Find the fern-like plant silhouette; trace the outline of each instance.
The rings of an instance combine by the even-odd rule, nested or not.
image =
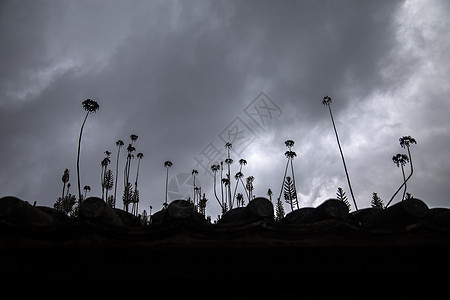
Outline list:
[[[280,222],[284,218],[285,214],[285,213],[282,201],[281,202],[280,198],[277,198],[277,200],[275,212],[275,221]]]
[[[292,177],[287,176],[285,180],[283,188],[285,201],[291,206],[291,211],[295,210],[294,209],[294,206],[296,206],[298,210],[299,207],[297,199],[297,194],[294,183],[291,178]]]
[[[336,195],[338,200],[342,201],[347,207],[350,212],[350,210],[351,206],[345,193],[341,187],[338,187]]]
[[[384,205],[382,199],[377,195],[378,194],[374,192],[372,196],[372,199],[371,204],[373,208],[379,208],[383,209],[384,207]]]

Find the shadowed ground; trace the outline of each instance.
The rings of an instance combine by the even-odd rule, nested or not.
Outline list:
[[[160,213],[159,223],[150,226],[126,225],[109,212],[43,225],[50,220],[38,212],[37,223],[20,222],[0,210],[0,254],[3,259],[2,270],[8,273],[10,278],[34,278],[38,280],[67,280],[71,282],[91,280],[123,283],[124,281],[145,283],[147,289],[156,291],[164,297],[183,295],[196,298],[205,296],[205,291],[211,291],[211,297],[240,298],[295,298],[300,297],[326,299],[330,298],[355,299],[365,296],[398,299],[424,298],[441,293],[445,288],[443,274],[450,266],[448,255],[450,248],[449,209],[429,209],[422,201],[415,199],[383,210],[366,209],[352,214],[341,210],[341,204],[333,200],[327,200],[321,206],[288,216],[280,223],[273,222],[263,207],[268,203],[258,199],[253,206],[263,206],[246,211],[241,209],[241,214],[216,225],[207,223],[194,213],[187,213],[185,203],[181,203],[179,212],[174,206]],[[40,209],[17,202],[31,211]],[[110,223],[111,219],[122,224]]]

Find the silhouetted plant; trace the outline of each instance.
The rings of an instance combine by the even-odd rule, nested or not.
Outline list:
[[[101,162],[101,178],[102,196],[102,200],[104,200],[104,195],[106,187],[106,183],[105,178],[107,170],[107,166],[109,165],[110,161],[110,154],[112,154],[108,151],[105,151],[105,157]]]
[[[291,212],[292,211],[294,210],[294,206],[297,206],[297,210],[299,208],[298,204],[297,195],[293,181],[292,182],[291,177],[287,176],[285,180],[285,182],[283,186],[284,194],[284,196],[286,203],[290,204],[291,208]]]
[[[226,212],[228,207],[224,199],[223,186],[223,161],[221,161],[220,164],[220,173],[221,191],[222,213]]]
[[[64,194],[66,185],[69,180],[70,175],[69,174],[69,169],[66,168],[64,171],[63,176],[62,174],[63,187],[62,194],[61,198],[64,198]]]
[[[62,196],[57,198],[57,200],[54,204],[54,209],[61,211],[68,215],[73,215],[74,213],[74,207],[76,203],[76,196],[71,194],[70,195],[69,189],[70,191],[70,183],[68,183],[70,177],[69,174],[69,170],[65,168],[62,178],[63,183],[64,183]],[[65,196],[64,193],[64,192],[66,184],[67,182],[67,193]]]
[[[249,196],[247,192],[246,186],[244,185],[243,180],[244,174],[240,171],[236,173],[234,177],[236,180],[235,190],[234,192],[233,199],[236,198],[236,194],[239,183],[240,181],[244,189],[249,200],[250,202]]]
[[[277,200],[275,212],[275,221],[280,222],[284,218],[285,214],[285,213],[284,209],[283,204],[280,198],[277,198]]]
[[[409,175],[403,183],[394,194],[386,205],[385,208],[387,208],[398,193],[403,187],[411,177],[413,174],[413,167],[412,158],[410,150],[410,146],[413,144],[417,144],[416,140],[410,136],[404,136],[400,138],[399,137],[400,146],[403,148],[407,148],[408,153],[408,157],[410,164],[411,171]]]
[[[414,199],[414,197],[411,193],[407,192],[406,195],[405,200],[408,199]]]
[[[197,199],[196,191],[198,191],[197,186],[196,188],[196,183],[195,178],[196,180],[196,175],[198,175],[198,170],[194,169],[191,172],[191,174],[193,178],[193,182],[194,190],[193,196],[194,208],[196,204],[197,205],[196,199]]]
[[[351,194],[353,202],[355,206],[355,209],[358,210],[358,209],[354,195],[351,184],[346,164],[344,156],[339,139],[338,133],[335,124],[331,108],[331,104],[332,100],[329,96],[325,96],[323,99],[322,103],[327,106],[328,106],[332,123],[335,133],[336,138],[341,156],[343,162],[344,168],[346,175],[348,184]]]
[[[249,197],[249,203],[252,199],[253,201],[253,192],[254,188],[253,183],[255,178],[253,177],[255,176],[250,176],[246,178],[246,186],[245,186],[248,192]]]
[[[124,208],[128,213],[128,208],[129,204],[133,201],[133,190],[131,184],[129,180],[129,176],[131,168],[131,161],[134,157],[134,154],[131,154],[136,150],[133,146],[133,142],[137,140],[138,136],[133,134],[129,137],[131,138],[131,143],[128,145],[127,150],[127,158],[124,170],[124,193],[123,198]]]
[[[113,188],[114,184],[114,176],[111,170],[107,170],[104,175],[104,178],[102,186],[105,191],[105,200],[109,199],[108,198],[108,191],[109,191]],[[113,207],[113,203],[111,203],[111,207]]]
[[[216,174],[219,169],[220,169],[220,165],[213,165],[212,164],[211,169],[214,175],[213,177],[214,183],[214,195],[222,209],[223,209],[222,204],[219,199],[217,195],[216,188]]]
[[[138,159],[137,171],[136,174],[135,187],[133,201],[133,205],[132,210],[133,210],[135,215],[137,216],[138,212],[139,197],[138,184],[138,179],[140,167],[140,163],[142,158],[144,157],[143,153],[139,153],[136,155]]]
[[[125,211],[129,212],[128,211],[128,206],[131,201],[131,200],[133,197],[133,191],[131,183],[128,182],[125,186],[124,191],[122,198],[124,205]]]
[[[236,199],[237,201],[237,207],[244,207],[245,205],[245,199],[242,193],[237,193]]]
[[[144,209],[142,213],[142,215],[139,215],[140,219],[140,222],[142,226],[147,226],[148,224],[148,216],[146,210]]]
[[[84,199],[88,198],[87,197],[87,192],[90,192],[91,191],[91,187],[89,185],[85,185],[83,188],[84,192],[85,192],[83,198]]]
[[[132,205],[131,214],[135,215],[136,217],[138,214],[138,205],[140,196],[139,191],[140,190],[135,189],[132,193],[131,201]]]
[[[350,204],[347,197],[345,193],[341,187],[338,187],[336,195],[337,195],[337,199],[343,202],[347,207],[350,212]]]
[[[231,194],[231,171],[230,169],[233,162],[233,161],[230,156],[230,149],[232,148],[232,144],[231,142],[227,142],[225,145],[225,147],[227,150],[227,157],[225,160],[225,162],[228,166],[228,170],[227,177],[229,181],[227,186],[228,188],[228,194],[229,208],[232,209],[233,207],[233,200]]]
[[[384,207],[384,205],[382,199],[377,195],[378,194],[374,192],[372,196],[371,206],[374,208],[379,208],[383,209]]]
[[[205,195],[205,193],[204,192],[203,197],[202,196],[199,200],[198,208],[199,206],[199,213],[203,215],[204,217],[206,213],[206,209],[207,201],[208,201]]]
[[[402,200],[403,201],[405,196],[407,187],[406,182],[406,178],[404,170],[404,166],[409,162],[409,159],[407,155],[403,154],[398,154],[392,157],[393,162],[398,166],[396,167],[401,167],[403,179],[404,189]]]
[[[82,103],[83,108],[85,109],[87,113],[86,113],[80,132],[78,144],[77,159],[77,171],[78,191],[79,200],[81,203],[82,199],[80,177],[80,166],[79,168],[81,142],[83,130],[86,121],[89,114],[94,113],[99,109],[99,105],[96,101],[89,99],[85,99]]]
[[[115,206],[115,200],[114,195],[108,195],[110,196],[106,197],[106,203],[109,207],[114,208]]]
[[[295,191],[296,193],[295,183],[295,178],[294,174],[293,161],[294,157],[296,157],[296,154],[292,149],[295,143],[293,140],[287,140],[286,139],[285,144],[288,149],[285,153],[286,158],[288,159],[287,161],[282,184],[279,196],[278,198],[281,198],[281,196],[284,190],[284,188],[286,181],[289,165],[291,166],[292,180],[292,184]],[[295,196],[295,199],[297,208],[299,208],[297,196],[297,193]],[[293,207],[291,204],[291,209],[293,209]],[[291,180],[291,176],[290,179],[288,180]]]
[[[118,171],[119,159],[120,151],[121,147],[125,144],[124,143],[122,140],[118,140],[117,142],[116,140],[116,145],[118,148],[117,156],[116,161],[115,181],[114,194],[114,201],[113,208],[115,207],[115,203],[117,198],[116,197],[117,193],[117,189]]]
[[[168,204],[167,201],[168,185],[168,176],[169,168],[174,164],[170,161],[166,161],[164,162],[164,166],[166,169],[166,183],[165,187],[166,185],[165,194],[165,206],[169,205]]]
[[[74,215],[74,208],[76,204],[76,196],[69,193],[69,194],[63,197],[64,198],[58,197],[58,198],[54,205],[54,209],[64,212],[65,214],[70,216]]]

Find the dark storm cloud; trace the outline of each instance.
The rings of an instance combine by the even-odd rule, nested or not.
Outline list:
[[[116,154],[115,140],[122,139],[128,144],[130,133],[140,135],[135,147],[145,155],[141,165],[141,192],[144,208],[151,204],[159,208],[163,194],[163,161],[173,160],[172,174],[189,171],[195,166],[193,158],[231,122],[263,89],[272,97],[284,112],[244,154],[258,162],[247,166],[249,172],[256,172],[257,194],[265,194],[268,185],[277,190],[284,166],[284,139],[291,138],[296,140],[299,191],[311,204],[333,195],[337,184],[346,188],[328,114],[320,100],[327,94],[333,97],[336,120],[355,179],[355,190],[363,194],[367,206],[371,192],[385,190],[392,183],[382,181],[368,188],[369,176],[361,170],[367,169],[362,158],[364,153],[373,166],[387,160],[381,169],[369,169],[380,177],[393,170],[390,161],[399,136],[410,133],[407,122],[397,123],[398,110],[391,103],[419,74],[425,58],[418,54],[425,45],[441,45],[437,42],[421,44],[402,32],[411,27],[408,6],[398,1],[283,1],[226,1],[134,2],[132,6],[124,2],[97,1],[57,2],[34,1],[30,2],[1,2],[0,35],[6,46],[0,49],[1,104],[1,183],[4,193],[17,195],[31,201],[36,198],[45,205],[52,205],[59,193],[63,168],[70,168],[72,186],[77,185],[75,168],[77,137],[84,113],[80,102],[86,98],[99,100],[100,111],[89,117],[83,137],[82,152],[82,185],[91,184],[94,194],[99,194],[100,162],[106,149]],[[448,128],[440,113],[432,119],[436,124],[421,116],[422,127]],[[370,149],[366,136],[350,125],[361,127],[380,142],[378,149]],[[402,37],[415,41],[409,49]],[[444,33],[433,28],[429,30],[442,38]],[[445,177],[449,169],[441,168],[438,173]],[[429,150],[441,154],[441,146]],[[443,101],[441,111],[445,111],[449,104]],[[388,139],[394,146],[385,146]],[[118,191],[122,189],[121,176]]]

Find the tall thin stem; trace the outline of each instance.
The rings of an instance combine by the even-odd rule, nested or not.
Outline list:
[[[333,117],[331,108],[331,104],[328,104],[330,114],[337,141],[339,149],[342,159],[349,187],[353,202],[355,206],[355,209],[358,210],[358,209],[354,195],[350,181],[344,156],[341,146],[340,142]]]
[[[165,200],[165,204],[167,207],[167,201],[168,185],[168,175],[169,167],[166,167],[166,187]]]
[[[215,197],[217,200],[219,204],[222,208],[223,209],[222,205],[217,195],[216,188],[216,176],[217,170],[213,171],[214,173],[214,193]]]
[[[404,200],[407,188],[405,174],[403,164],[401,166],[403,178],[405,184],[404,185],[404,190],[402,198],[402,202]]]
[[[116,198],[117,187],[118,175],[118,170],[119,156],[121,147],[119,144],[118,148],[119,147],[117,155],[116,164],[116,176],[115,181],[114,198],[114,206],[115,208]]]
[[[86,115],[82,124],[82,126],[80,132],[78,144],[77,159],[77,178],[78,188],[79,202],[81,205],[82,197],[81,191],[80,176],[79,164],[80,158],[80,151],[82,134],[85,123],[89,114],[89,110],[86,114]]]

